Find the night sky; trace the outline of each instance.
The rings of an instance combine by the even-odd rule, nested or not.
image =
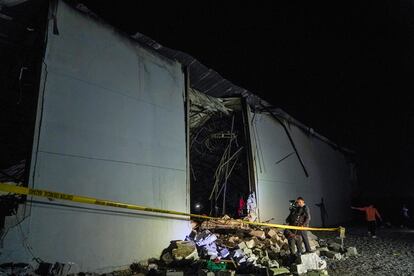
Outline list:
[[[230,81],[259,95],[333,141],[357,152],[358,175],[363,194],[372,194],[380,197],[394,194],[404,196],[409,188],[414,197],[411,172],[414,164],[414,100],[413,94],[414,52],[414,1],[360,1],[344,5],[309,2],[284,4],[273,0],[271,4],[254,4],[195,1],[186,4],[176,1],[172,4],[162,1],[147,5],[136,5],[136,1],[122,1],[122,5],[109,1],[86,1],[81,1],[102,18],[128,34],[140,32],[154,39],[162,45],[189,53],[205,65],[214,69]]]

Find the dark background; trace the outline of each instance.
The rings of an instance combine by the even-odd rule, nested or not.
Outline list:
[[[271,4],[258,4],[201,2],[167,4],[160,1],[152,5],[136,6],[135,1],[123,2],[121,6],[110,2],[85,0],[85,4],[102,18],[127,33],[141,32],[165,46],[189,53],[207,66],[212,68],[234,83],[258,94],[276,106],[282,108],[297,119],[333,141],[357,152],[358,176],[361,190],[354,195],[364,200],[394,196],[393,202],[414,195],[412,176],[414,144],[414,100],[413,94],[414,58],[414,5],[412,1],[361,1],[342,5],[310,2],[283,4],[273,0]]]
[[[412,172],[414,168],[414,82],[414,5],[412,1],[403,0],[383,1],[365,1],[325,3],[311,1],[286,3],[276,1],[266,4],[222,1],[212,2],[151,1],[149,5],[135,0],[116,1],[78,0],[86,5],[101,18],[128,34],[143,33],[165,46],[188,53],[232,82],[255,93],[340,145],[355,151],[360,189],[354,192],[355,204],[364,204],[372,200],[389,210],[399,208],[402,202],[414,203],[414,186],[412,182]],[[24,50],[13,50],[13,56],[2,49],[2,61],[21,58],[38,60],[40,57],[28,55],[37,51],[32,47],[40,43],[23,45]],[[17,37],[15,42],[21,45],[16,34],[25,31],[25,24],[20,30],[2,25],[2,33]],[[19,67],[13,68],[11,61],[9,66],[2,66],[8,71],[1,74],[6,80],[10,74],[18,74]],[[29,135],[23,135],[31,129],[24,128],[21,135],[14,131],[8,133],[9,140]],[[26,20],[36,21],[36,15],[41,14],[34,9],[30,16],[21,16]],[[33,118],[16,114],[16,122],[23,119],[30,125]],[[8,111],[8,103],[1,106],[6,117],[17,113]],[[35,31],[32,41],[41,41],[42,33]],[[39,79],[35,69],[32,80]],[[16,104],[13,110],[24,110]],[[12,44],[6,49],[19,49]],[[36,102],[26,98],[31,104]],[[27,105],[34,110],[35,105]],[[33,91],[38,91],[33,84]]]

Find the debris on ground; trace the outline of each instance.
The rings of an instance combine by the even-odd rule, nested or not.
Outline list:
[[[340,252],[342,247],[341,246],[340,244],[333,242],[329,243],[328,244],[328,248],[331,250],[336,252]]]
[[[357,250],[356,247],[348,247],[346,252],[346,256],[349,257],[354,256],[358,256]]]
[[[329,243],[309,232],[309,239],[312,251],[311,253],[291,254],[288,241],[281,230],[273,228],[264,228],[250,225],[241,220],[236,220],[224,215],[221,219],[205,221],[201,223],[192,222],[193,230],[184,240],[173,240],[161,253],[159,259],[149,259],[131,264],[129,269],[117,271],[105,275],[117,276],[126,275],[206,275],[210,276],[219,275],[328,275],[327,261],[344,259],[358,255],[356,247],[343,248],[340,244],[333,242]],[[42,264],[35,272],[43,272],[38,275],[48,275],[56,266]],[[18,267],[13,267],[14,271],[19,270],[24,271],[35,270],[23,264]],[[0,266],[0,273],[7,271],[7,266]]]
[[[198,224],[192,222],[193,230],[183,241],[172,241],[169,247],[162,252],[160,260],[166,268],[181,272],[185,275],[237,275],[241,274],[260,275],[328,275],[327,268],[327,259],[339,260],[343,257],[356,256],[356,248],[350,248],[343,252],[341,245],[334,243],[327,244],[324,240],[319,240],[317,236],[309,232],[309,237],[312,253],[303,253],[298,257],[290,252],[288,241],[281,230],[273,228],[264,228],[250,225],[239,219],[232,219],[226,215],[220,219],[205,221]]]
[[[327,266],[327,262],[319,257],[317,253],[307,253],[309,254],[304,254],[299,257],[298,258],[297,263],[298,264],[294,265],[296,271],[299,275],[307,273],[308,271],[312,271],[316,270],[320,271],[322,270],[326,270]]]
[[[413,275],[414,269],[414,236],[411,230],[402,230],[397,227],[381,229],[376,240],[367,234],[365,225],[358,226],[352,226],[347,229],[346,245],[344,248],[346,251],[345,256],[340,260],[327,259],[328,263],[328,270],[330,275],[337,276],[348,275],[352,276],[367,275]],[[336,233],[324,232],[320,232],[318,236],[329,241],[337,241]],[[355,253],[358,255],[350,256]]]

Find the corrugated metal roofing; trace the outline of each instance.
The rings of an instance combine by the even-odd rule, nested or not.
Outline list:
[[[268,111],[281,118],[295,125],[311,135],[327,143],[336,149],[350,154],[354,154],[354,152],[348,149],[339,146],[325,137],[317,133],[311,128],[303,124],[289,115],[281,109],[273,106],[253,93],[241,87],[236,85],[224,78],[217,72],[205,66],[190,55],[182,52],[165,47],[141,33],[137,33],[131,37],[141,44],[151,49],[168,58],[179,62],[189,70],[190,86],[195,89],[210,96],[219,97],[229,97],[240,96],[246,98],[247,102],[254,110],[261,111]]]

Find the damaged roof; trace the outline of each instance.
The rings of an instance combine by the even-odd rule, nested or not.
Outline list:
[[[188,70],[190,82],[190,87],[210,96],[217,97],[241,97],[245,98],[250,107],[255,111],[269,112],[273,115],[287,122],[296,126],[309,135],[317,138],[333,147],[335,149],[347,154],[355,154],[355,152],[346,148],[340,146],[330,140],[297,120],[281,109],[274,106],[250,91],[237,85],[226,79],[213,69],[207,67],[190,55],[181,51],[169,48],[162,45],[145,35],[138,32],[130,37],[142,46],[151,50],[169,59],[174,60],[182,64]],[[71,0],[66,0],[66,2],[78,10],[104,22],[109,25],[109,23],[104,21],[86,7],[81,1]],[[128,36],[124,32],[120,31],[123,35]],[[110,26],[116,29],[113,25]]]
[[[337,149],[350,154],[356,154],[352,151],[340,146],[314,131],[313,129],[303,124],[292,117],[281,109],[273,106],[269,103],[248,90],[236,85],[224,78],[218,73],[212,69],[207,67],[190,55],[186,53],[166,47],[162,45],[141,33],[137,33],[131,37],[144,46],[148,47],[166,57],[177,61],[187,68],[189,75],[191,88],[195,89],[210,96],[217,97],[229,97],[240,96],[246,98],[247,102],[254,110],[271,112],[272,114],[293,124],[300,128],[307,133],[319,139]]]

